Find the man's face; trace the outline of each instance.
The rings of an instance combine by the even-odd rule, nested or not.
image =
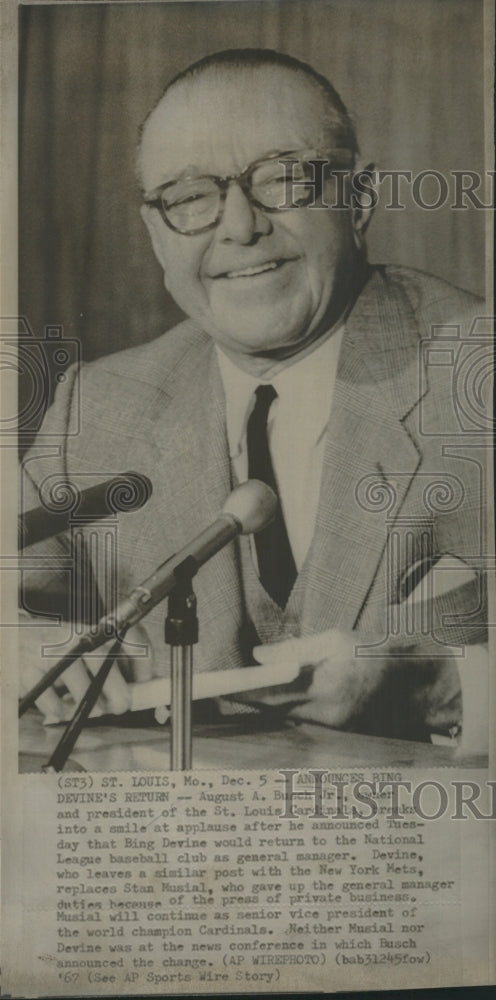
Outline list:
[[[356,251],[350,213],[344,210],[304,207],[269,213],[252,206],[235,182],[229,186],[221,222],[213,229],[197,235],[183,235],[170,230],[155,207],[142,210],[157,256],[163,268],[166,287],[183,311],[230,353],[288,358],[307,346],[337,321],[345,305]],[[262,70],[245,69],[235,76],[230,70],[179,84],[164,99],[149,120],[143,137],[142,170],[144,187],[148,192],[175,178],[188,167],[198,173],[225,176],[240,173],[251,163],[277,151],[313,149],[323,153],[333,146],[330,130],[325,124],[323,99],[312,85],[290,70],[269,67]],[[325,201],[332,203],[332,191],[328,191]]]

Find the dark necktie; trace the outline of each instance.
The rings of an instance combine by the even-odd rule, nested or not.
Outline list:
[[[285,607],[297,574],[296,568],[281,507],[279,502],[275,518],[266,528],[255,535],[255,541],[260,579],[266,591],[281,608]],[[279,498],[278,491],[268,443],[267,426],[268,413],[277,393],[272,385],[262,384],[255,391],[256,403],[247,423],[248,476],[263,481],[272,488]]]

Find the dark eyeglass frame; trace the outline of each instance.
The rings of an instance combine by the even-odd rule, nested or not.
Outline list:
[[[177,179],[169,181],[144,196],[144,204],[149,207],[158,209],[166,225],[173,231],[186,236],[198,235],[216,227],[222,218],[228,189],[231,183],[237,183],[251,204],[265,213],[274,213],[307,206],[315,199],[321,196],[322,190],[319,181],[323,180],[324,174],[334,170],[353,169],[353,152],[347,148],[332,149],[333,161],[330,157],[331,153],[324,155],[312,150],[292,150],[275,153],[258,159],[247,166],[244,170],[237,174],[221,176],[206,174],[199,175],[190,179],[212,181],[220,191],[219,207],[216,218],[206,225],[192,229],[185,230],[175,226],[167,216],[163,197],[168,188],[178,183]],[[319,177],[314,173],[313,188],[308,193],[308,197],[288,206],[267,206],[252,196],[251,187],[251,179],[254,172],[260,165],[279,160],[300,162],[306,165],[327,161],[326,171],[321,171]],[[344,164],[345,157],[350,162]]]

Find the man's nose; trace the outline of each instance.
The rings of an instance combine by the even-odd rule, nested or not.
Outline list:
[[[243,244],[249,244],[260,236],[269,234],[272,230],[272,224],[268,216],[252,204],[240,186],[236,183],[231,183],[227,190],[222,218],[217,228],[217,235],[219,239],[236,242]]]

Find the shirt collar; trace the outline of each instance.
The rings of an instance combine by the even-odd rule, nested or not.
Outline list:
[[[254,377],[241,369],[216,345],[217,356],[226,399],[226,419],[230,459],[236,458],[241,452],[248,419],[254,404],[254,393],[257,386],[265,382],[274,386],[278,394],[277,404],[280,411],[285,411],[285,416],[290,416],[296,398],[309,400],[309,405],[305,412],[305,432],[309,446],[315,445],[327,426],[344,326],[342,326],[305,357],[292,363],[272,377]]]

